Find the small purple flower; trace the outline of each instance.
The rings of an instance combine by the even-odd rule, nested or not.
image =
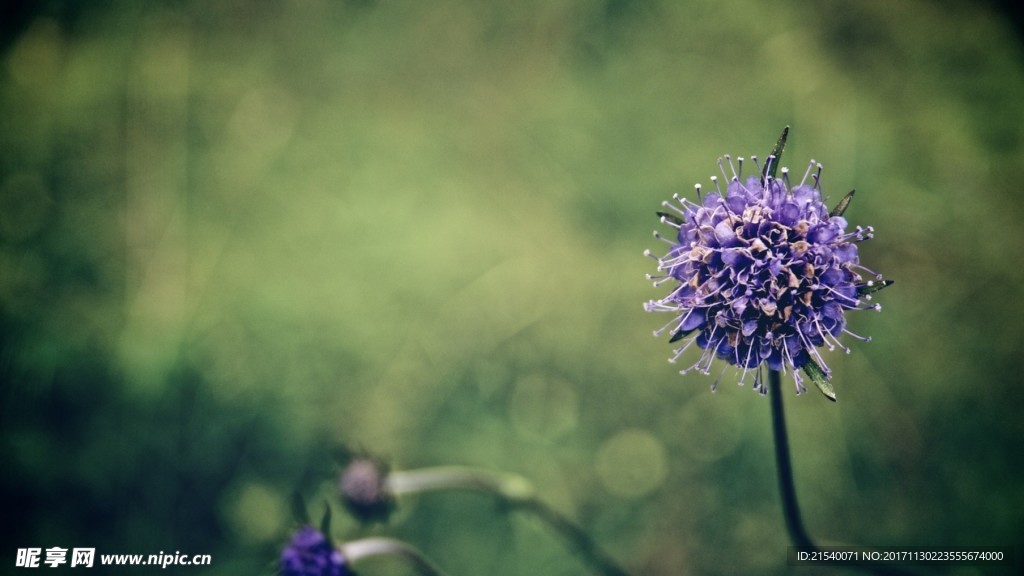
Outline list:
[[[282,552],[280,564],[280,575],[285,576],[352,576],[352,572],[347,566],[341,553],[338,549],[334,548],[321,532],[310,526],[306,525],[299,529]]]
[[[708,374],[715,356],[742,370],[740,385],[749,371],[754,371],[754,388],[766,392],[760,373],[762,365],[780,372],[792,371],[798,394],[806,390],[797,369],[803,369],[828,398],[835,399],[829,379],[831,374],[818,348],[849,350],[838,339],[843,332],[866,341],[846,329],[845,311],[881,308],[868,303],[872,293],[892,283],[860,265],[857,243],[872,237],[873,229],[858,226],[851,231],[842,215],[852,197],[852,190],[831,213],[823,203],[819,184],[821,165],[812,161],[799,185],[791,186],[787,168],[781,168],[781,178],[775,178],[774,164],[784,145],[787,128],[761,174],[742,179],[743,158],[738,158],[739,169],[728,155],[718,163],[727,183],[723,192],[716,177],[711,178],[715,191],[702,196],[700,184],[696,185],[697,202],[675,196],[673,201],[662,204],[672,212],[660,213],[663,222],[677,229],[675,241],[655,234],[671,246],[665,255],[657,258],[659,275],[648,275],[656,287],[669,282],[674,287],[666,297],[645,303],[646,311],[672,313],[674,318],[654,334],[671,333],[670,342],[682,342],[669,361],[674,362],[695,342],[703,352],[695,364],[680,373],[696,370]],[[726,175],[726,163],[733,177]]]

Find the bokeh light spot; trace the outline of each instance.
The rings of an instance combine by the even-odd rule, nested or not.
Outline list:
[[[638,429],[626,429],[619,432],[603,444],[599,450],[596,462],[596,471],[603,486],[611,493],[626,497],[639,497],[651,492],[663,483],[667,475],[667,460],[666,451],[662,443],[649,432]]]

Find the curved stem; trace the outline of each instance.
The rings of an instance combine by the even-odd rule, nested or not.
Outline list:
[[[389,473],[385,481],[385,488],[395,496],[441,490],[468,490],[496,495],[508,502],[527,500],[534,497],[534,491],[530,483],[520,476],[456,466],[440,466],[407,471],[396,471]]]
[[[597,573],[607,576],[628,576],[627,572],[599,548],[585,531],[569,519],[544,503],[537,497],[531,484],[520,476],[461,467],[436,467],[416,470],[392,472],[386,479],[386,487],[395,495],[442,490],[469,490],[497,496],[505,506],[532,514],[563,538],[570,548]]]
[[[421,574],[425,576],[447,576],[444,572],[430,561],[426,556],[411,546],[394,539],[377,537],[351,541],[341,545],[342,556],[350,563],[355,563],[363,559],[375,556],[391,556],[398,557],[412,566]]]
[[[602,551],[583,529],[566,517],[537,499],[531,499],[513,504],[518,508],[531,513],[546,523],[551,529],[560,534],[571,548],[598,573],[608,576],[628,576],[627,572],[622,568],[610,557]]]

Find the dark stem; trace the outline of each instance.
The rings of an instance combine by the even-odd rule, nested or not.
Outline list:
[[[803,525],[799,510],[794,482],[781,392],[780,373],[775,370],[769,370],[768,384],[769,388],[768,393],[771,405],[772,415],[772,427],[779,486],[786,528],[791,540],[795,546],[811,549],[815,548]]]
[[[772,413],[772,427],[780,493],[786,529],[794,546],[809,551],[818,549],[808,534],[801,519],[794,482],[782,399],[780,372],[769,369],[768,390]],[[914,576],[913,572],[894,566],[879,564],[871,565],[846,565],[847,567],[875,574],[899,576]]]

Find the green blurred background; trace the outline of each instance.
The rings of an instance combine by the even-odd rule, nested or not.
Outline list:
[[[877,298],[885,310],[850,314],[852,330],[875,337],[848,356],[830,353],[839,403],[786,390],[797,485],[808,529],[819,539],[875,545],[1016,545],[1024,553],[1023,269],[1024,71],[1020,32],[996,4],[916,1],[632,2],[628,0],[496,3],[466,1],[110,2],[43,1],[7,7],[0,56],[0,475],[4,565],[12,567],[16,547],[94,546],[98,553],[212,553],[213,566],[175,573],[268,574],[294,523],[287,502],[305,472],[331,469],[325,454],[340,444],[379,453],[400,469],[451,463],[515,472],[533,480],[549,503],[584,524],[609,552],[637,575],[788,573],[765,399],[727,375],[714,395],[707,376],[681,376],[666,362],[671,346],[650,334],[668,318],[643,313],[641,303],[664,293],[645,282],[659,202],[713,175],[720,154],[765,155],[784,124],[793,125],[785,162],[801,175],[810,157],[824,163],[823,189],[834,201],[851,188],[859,190],[847,218],[878,232],[861,250],[863,262],[898,282]],[[531,518],[503,515],[490,499],[469,493],[406,499],[390,526],[363,529],[336,507],[335,534],[340,540],[378,533],[405,538],[455,575],[582,574],[585,568]],[[303,487],[314,511],[329,497],[332,478]],[[365,575],[407,573],[383,560],[365,566]]]

